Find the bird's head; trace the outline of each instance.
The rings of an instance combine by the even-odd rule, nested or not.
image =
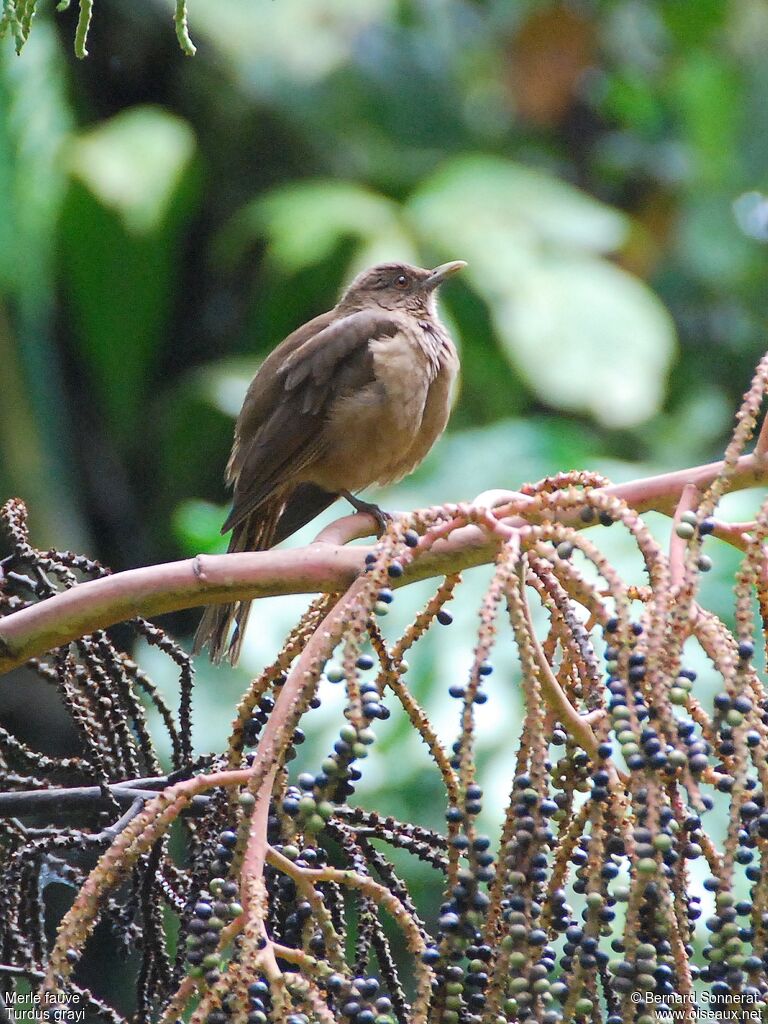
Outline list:
[[[466,266],[465,261],[454,261],[440,265],[432,271],[402,263],[389,263],[377,265],[359,274],[345,291],[338,306],[346,310],[356,310],[377,306],[388,311],[401,310],[418,315],[434,315],[436,311],[435,302],[435,291],[444,280]]]

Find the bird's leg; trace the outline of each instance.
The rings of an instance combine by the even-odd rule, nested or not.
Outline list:
[[[366,513],[372,516],[376,521],[379,528],[379,535],[383,534],[392,520],[392,516],[383,510],[378,505],[363,500],[357,497],[347,490],[341,490],[340,495],[346,499],[358,513]]]

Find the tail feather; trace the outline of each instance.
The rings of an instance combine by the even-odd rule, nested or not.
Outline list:
[[[229,552],[265,550],[282,541],[306,524],[336,500],[338,496],[312,484],[299,484],[291,493],[282,492],[234,527],[228,548]],[[207,643],[212,661],[217,664],[226,659],[234,666],[238,662],[252,601],[239,601],[233,603],[210,606],[206,608],[194,638],[192,652],[197,655]]]
[[[193,640],[192,654],[198,654],[207,643],[212,663],[218,664],[226,659],[234,666],[239,660],[245,628],[252,601],[238,601],[229,604],[212,605],[206,608]],[[284,498],[281,496],[250,516],[234,528],[228,547],[228,552],[265,550],[272,546],[278,522],[284,506]],[[233,624],[235,628],[230,639],[230,631]]]

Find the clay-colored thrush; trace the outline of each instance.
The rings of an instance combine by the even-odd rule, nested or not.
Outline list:
[[[350,285],[335,308],[301,326],[276,347],[261,366],[248,389],[237,423],[226,476],[234,488],[233,506],[221,532],[233,531],[228,551],[265,550],[285,539],[343,495],[357,510],[372,512],[383,526],[385,516],[377,507],[352,496],[372,484],[388,484],[403,478],[421,462],[444,429],[449,416],[451,387],[459,365],[456,350],[436,312],[435,287],[466,264],[456,260],[430,271],[399,263],[382,264],[362,273]],[[195,636],[194,651],[207,643],[214,663],[226,657],[235,665],[240,653],[250,601],[208,607]]]

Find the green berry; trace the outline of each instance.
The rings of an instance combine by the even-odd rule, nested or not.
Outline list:
[[[302,815],[309,816],[315,812],[317,804],[313,797],[306,795],[299,800],[299,810]]]
[[[328,801],[321,801],[317,806],[317,814],[325,821],[331,818],[335,809],[332,803]]]
[[[256,803],[256,798],[254,794],[247,790],[240,793],[238,800],[239,804],[246,815],[250,815]]]

